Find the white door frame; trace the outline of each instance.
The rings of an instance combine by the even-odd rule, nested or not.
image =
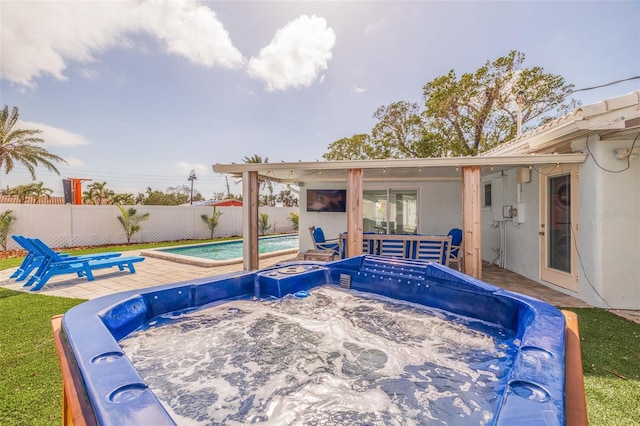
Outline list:
[[[558,164],[539,168],[539,204],[540,208],[539,221],[539,230],[540,240],[539,244],[540,262],[540,279],[550,283],[572,291],[578,291],[578,254],[577,250],[578,232],[578,166],[574,164]],[[568,266],[568,271],[552,267],[549,261],[549,249],[552,244],[568,244],[570,260]],[[550,179],[569,175],[570,191],[563,195],[571,197],[560,201],[560,197],[552,198],[549,193]],[[559,217],[554,213],[554,209],[565,208],[568,200],[570,221],[554,225],[554,216]]]

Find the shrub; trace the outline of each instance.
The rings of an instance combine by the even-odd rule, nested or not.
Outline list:
[[[215,205],[213,208],[213,213],[211,217],[210,217],[206,214],[201,214],[201,219],[206,223],[210,231],[211,235],[210,234],[211,239],[213,239],[214,231],[218,224],[219,220],[219,218],[223,213],[217,211]]]
[[[148,219],[151,214],[147,212],[139,216],[135,208],[131,207],[127,209],[120,205],[116,205],[123,215],[117,217],[118,221],[120,222],[125,232],[127,240],[127,244],[130,244],[132,236],[136,233],[142,228],[138,223]]]
[[[2,247],[3,251],[7,251],[7,241],[9,233],[13,224],[16,220],[16,217],[12,214],[12,210],[6,210],[0,214],[0,244]]]

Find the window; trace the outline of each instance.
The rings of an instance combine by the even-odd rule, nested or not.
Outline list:
[[[368,232],[384,234],[412,234],[417,232],[418,222],[418,201],[417,190],[400,190],[371,190],[363,192],[364,199],[363,204],[363,231]]]
[[[486,183],[484,186],[484,201],[483,206],[486,207],[491,207],[492,203],[491,190],[491,183]]]

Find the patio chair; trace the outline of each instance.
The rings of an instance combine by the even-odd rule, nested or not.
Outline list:
[[[40,290],[48,281],[52,276],[65,274],[74,273],[79,277],[86,277],[88,281],[94,281],[93,271],[97,269],[102,269],[114,267],[118,267],[119,271],[124,271],[125,267],[129,269],[130,273],[135,273],[134,263],[143,261],[145,258],[141,256],[116,257],[99,259],[83,258],[72,258],[65,257],[54,251],[41,241],[36,239],[28,239],[44,258],[35,273],[24,286],[34,286],[29,290],[34,291]]]
[[[12,235],[12,239],[21,247],[28,252],[27,253],[22,263],[10,277],[16,279],[16,281],[24,281],[29,275],[29,274],[41,265],[46,256],[30,241],[31,239],[18,235]],[[74,259],[106,259],[120,256],[120,253],[112,252],[106,252],[104,253],[74,256],[62,253],[56,253],[59,257],[67,260]],[[46,243],[40,242],[44,245]]]
[[[452,228],[447,235],[452,237],[449,258],[450,261],[455,261],[458,271],[461,271],[462,257],[462,247],[461,249],[463,235],[462,230],[458,228]]]
[[[320,227],[311,226],[309,229],[314,247],[317,250],[333,250],[335,255],[339,254],[340,249],[339,238],[331,239],[327,240],[323,231]]]

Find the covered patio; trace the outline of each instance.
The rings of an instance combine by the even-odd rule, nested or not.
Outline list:
[[[258,270],[258,210],[259,182],[265,180],[302,187],[319,183],[329,183],[346,185],[347,202],[346,211],[346,251],[355,255],[362,254],[363,230],[363,188],[366,183],[427,183],[457,182],[461,185],[460,202],[462,214],[463,248],[463,273],[482,280],[483,272],[481,209],[482,177],[511,169],[581,164],[588,156],[582,153],[565,154],[516,155],[510,156],[400,159],[320,162],[225,164],[213,164],[213,171],[242,177],[244,203],[243,212],[244,270]]]

